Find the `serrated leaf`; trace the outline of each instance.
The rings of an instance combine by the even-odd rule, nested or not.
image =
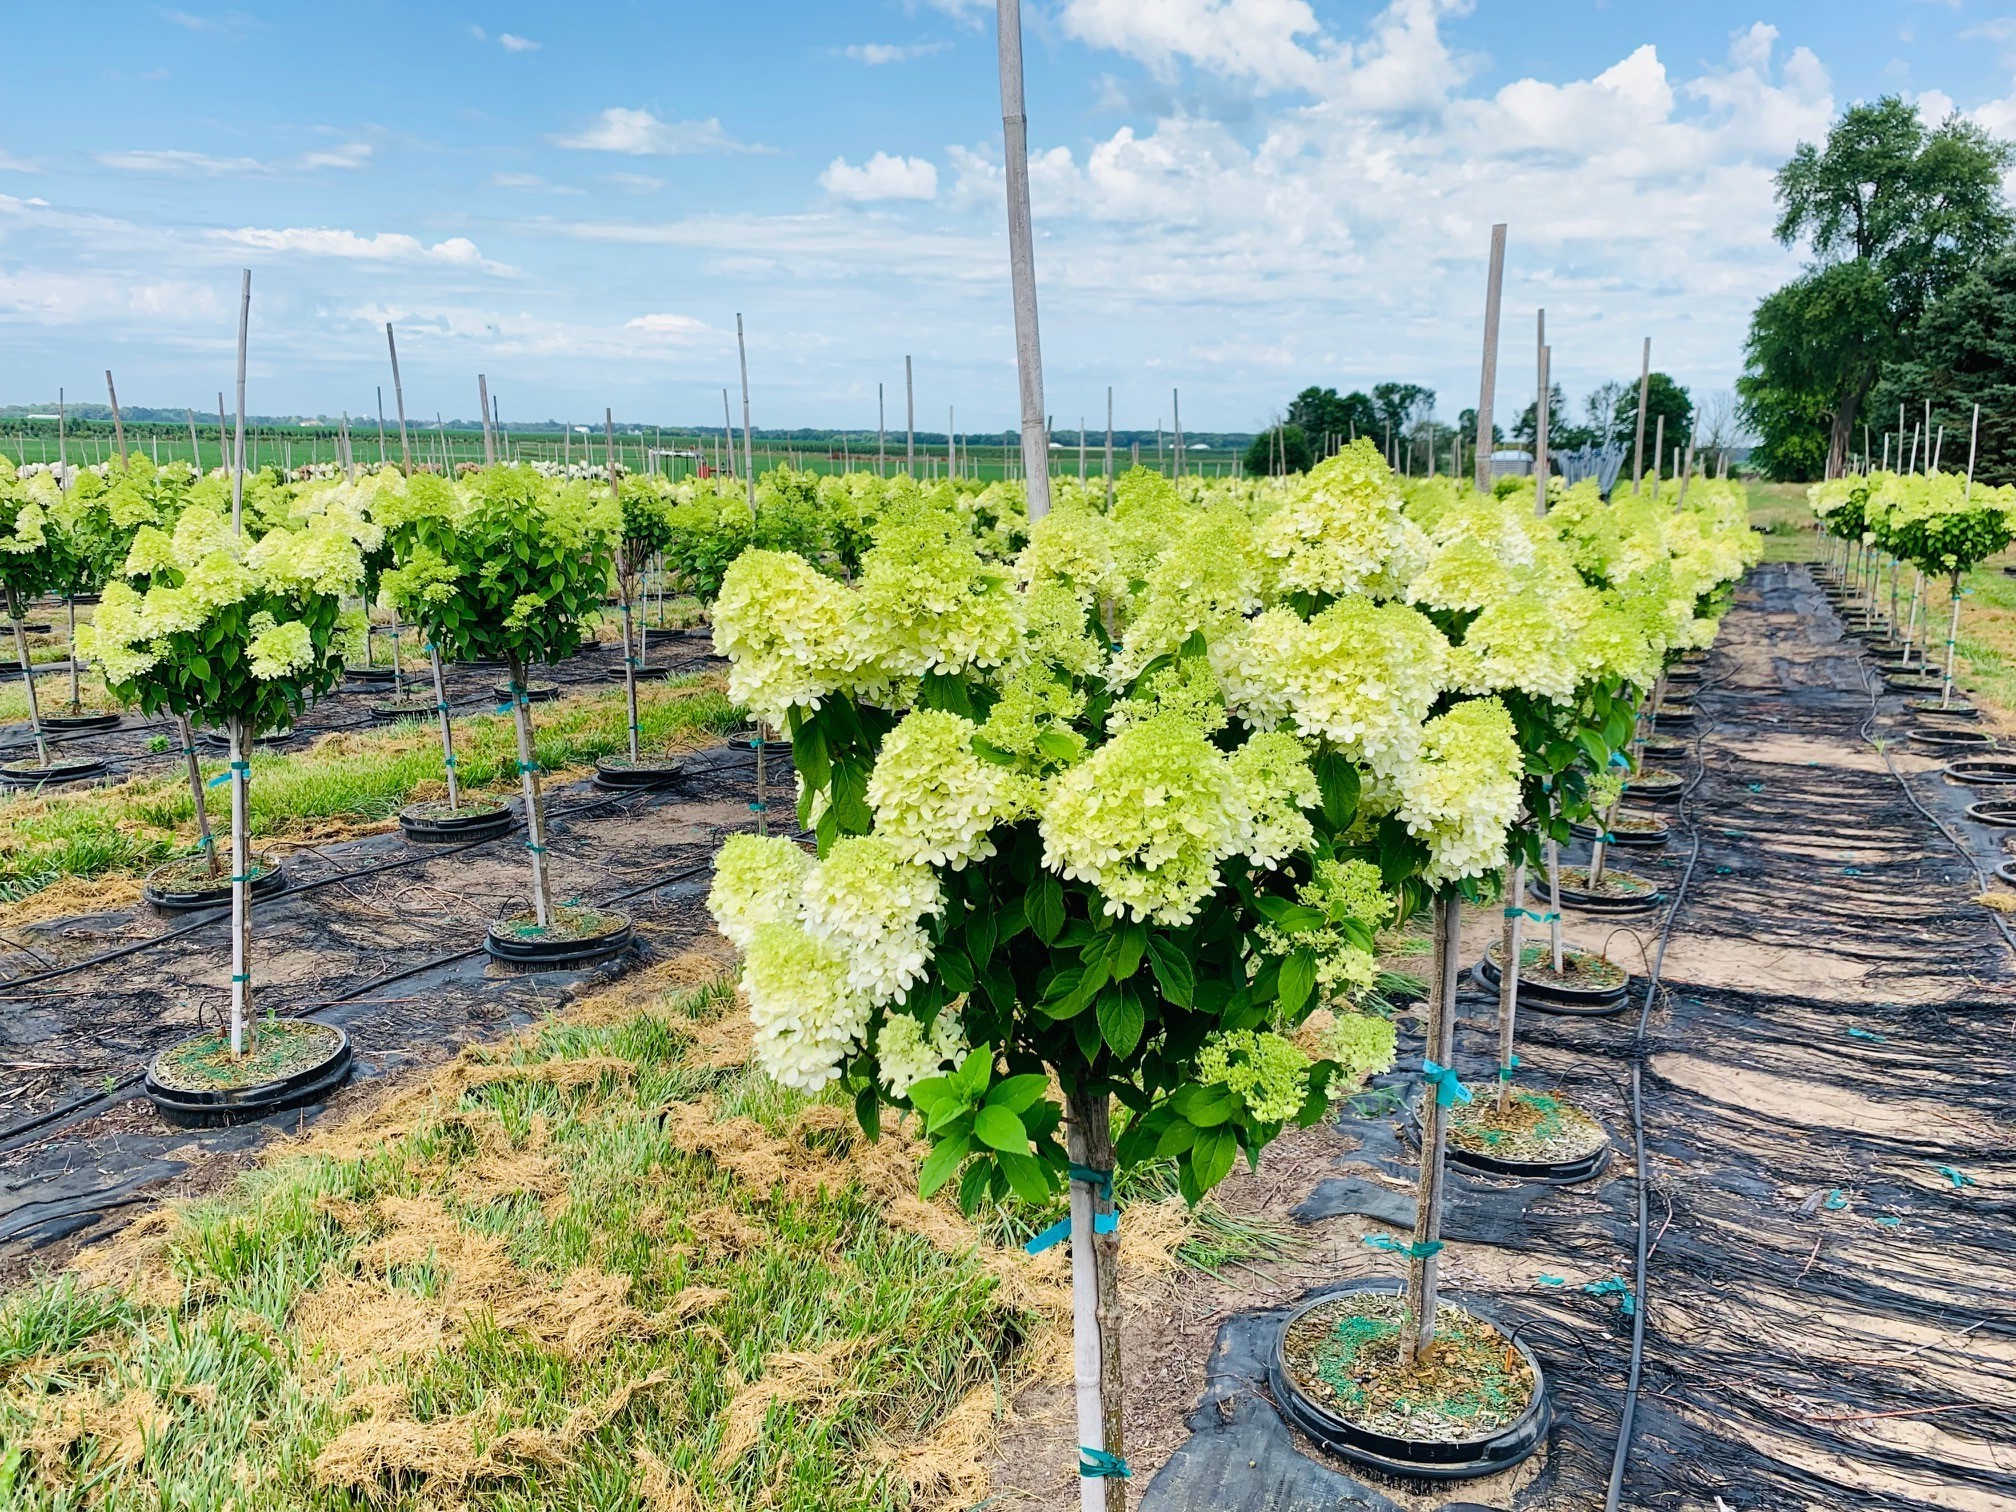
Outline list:
[[[1099,1031],[1102,1039],[1119,1059],[1124,1060],[1131,1056],[1140,1043],[1145,1025],[1145,1015],[1140,1001],[1132,991],[1122,986],[1109,986],[1098,998],[1096,1008]]]
[[[1043,1096],[1049,1079],[1041,1073],[1025,1073],[1002,1079],[990,1088],[984,1100],[985,1105],[1003,1107],[1020,1116]]]
[[[877,1088],[871,1085],[860,1090],[855,1097],[855,1109],[857,1121],[863,1132],[871,1140],[879,1139],[881,1101]]]
[[[1299,1013],[1313,991],[1316,977],[1316,961],[1312,952],[1304,949],[1295,951],[1283,960],[1280,969],[1277,988],[1282,1011],[1291,1017]]]
[[[1008,1108],[996,1105],[982,1106],[974,1118],[974,1134],[985,1144],[997,1150],[1024,1154],[1029,1148],[1029,1137],[1019,1116]]]
[[[947,948],[939,951],[933,959],[933,963],[946,987],[955,995],[969,993],[974,986],[975,976],[971,962],[964,953],[956,949]]]
[[[1148,939],[1146,924],[1139,921],[1129,921],[1116,930],[1107,949],[1110,973],[1115,981],[1124,981],[1132,977],[1139,967]]]
[[[1149,934],[1147,941],[1147,951],[1151,970],[1164,999],[1177,1006],[1187,1008],[1193,1006],[1196,988],[1194,971],[1189,960],[1178,945],[1165,937]]]
[[[972,1142],[970,1134],[962,1133],[935,1146],[921,1165],[919,1179],[919,1191],[922,1196],[928,1198],[941,1188],[970,1152]]]
[[[1237,1142],[1230,1128],[1222,1126],[1201,1131],[1191,1150],[1189,1163],[1194,1171],[1196,1184],[1201,1192],[1208,1192],[1229,1173],[1237,1153]]]
[[[1361,782],[1356,766],[1340,752],[1324,751],[1314,764],[1324,818],[1333,830],[1341,830],[1348,826],[1355,815],[1359,801]]]
[[[963,1100],[969,1103],[978,1101],[986,1089],[992,1075],[992,1050],[990,1045],[981,1045],[969,1051],[951,1078],[954,1088]]]
[[[996,1157],[997,1164],[1015,1195],[1027,1204],[1040,1205],[1050,1198],[1052,1190],[1041,1162],[1031,1155],[1002,1151]]]

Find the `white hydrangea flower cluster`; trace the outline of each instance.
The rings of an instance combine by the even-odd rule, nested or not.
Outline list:
[[[836,1079],[842,1062],[867,1029],[871,1010],[867,998],[849,987],[847,958],[839,946],[813,937],[792,923],[777,923],[759,927],[746,951],[741,981],[754,1029],[753,1051],[760,1067],[781,1085],[815,1093]]]
[[[784,725],[787,711],[793,705],[816,709],[826,695],[847,685],[870,653],[846,589],[794,553],[752,549],[743,552],[728,568],[712,614],[716,650],[729,660],[729,695],[759,718],[776,725]]]
[[[910,862],[883,836],[842,837],[807,875],[801,887],[803,929],[813,937],[838,947],[846,958],[848,986],[878,1006],[895,1000],[925,975],[933,945],[920,920],[942,912],[945,898],[930,868]]]
[[[1435,625],[1412,607],[1344,597],[1305,622],[1289,609],[1267,610],[1212,648],[1212,661],[1225,687],[1228,707],[1258,729],[1290,723],[1306,738],[1324,737],[1373,772],[1392,775],[1407,767],[1418,744],[1421,724],[1446,684],[1450,647]]]
[[[795,919],[800,891],[815,859],[800,846],[782,837],[735,834],[728,838],[716,858],[714,879],[707,899],[708,907],[722,934],[739,949],[749,949],[759,928]]]
[[[1508,830],[1520,806],[1522,760],[1511,715],[1496,698],[1464,700],[1425,724],[1418,758],[1402,776],[1399,815],[1411,833],[1426,840],[1430,854],[1425,880],[1437,886],[1490,872],[1505,864]]]
[[[1016,773],[978,758],[971,749],[977,726],[962,716],[945,711],[912,710],[885,739],[869,781],[866,798],[875,815],[876,833],[910,863],[949,866],[956,870],[996,853],[989,834],[994,825],[1020,811]]]
[[[960,1016],[950,1007],[941,1010],[928,1031],[914,1016],[899,1012],[890,1012],[877,1036],[875,1049],[880,1081],[892,1097],[904,1098],[915,1084],[962,1060],[968,1048]]]
[[[1551,599],[1527,590],[1487,603],[1465,632],[1461,651],[1465,672],[1459,683],[1469,692],[1492,693],[1515,689],[1531,696],[1566,703],[1572,701],[1581,680],[1582,665],[1575,614],[1582,606],[1574,594]]]
[[[1061,584],[1083,606],[1124,598],[1129,586],[1115,559],[1110,525],[1106,518],[1088,506],[1066,507],[1058,506],[1031,527],[1029,542],[1015,562],[1020,580],[1029,585]]]
[[[1257,865],[1272,871],[1290,857],[1305,851],[1314,841],[1314,831],[1305,810],[1318,806],[1322,796],[1302,741],[1283,731],[1261,731],[1253,735],[1228,758],[1233,787],[1237,836],[1232,849]]]
[[[853,612],[858,615],[880,678],[893,682],[934,671],[947,674],[999,667],[1017,654],[1022,638],[1021,604],[1006,572],[982,564],[968,536],[954,533],[952,517],[920,511],[880,528],[876,547],[865,556],[860,588],[853,596]]]
[[[1292,497],[1258,525],[1257,538],[1261,551],[1279,564],[1279,587],[1283,592],[1337,595],[1360,593],[1386,572],[1393,557],[1407,546],[1409,522],[1404,519],[1403,501],[1391,472],[1370,439],[1360,439],[1315,467]]]

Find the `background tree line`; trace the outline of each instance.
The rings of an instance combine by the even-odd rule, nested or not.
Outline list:
[[[1820,147],[1803,143],[1777,175],[1778,239],[1787,247],[1804,240],[1812,257],[1804,273],[1763,300],[1753,315],[1739,390],[1743,418],[1761,441],[1754,460],[1773,478],[1812,480],[1857,464],[1866,451],[1880,465],[1887,433],[1893,466],[1931,404],[1932,440],[1945,428],[1941,466],[1964,469],[1973,407],[1981,406],[1977,476],[1995,484],[2016,479],[2016,226],[2002,188],[2016,149],[1957,115],[1929,128],[1911,103],[1888,97],[1846,110]]]

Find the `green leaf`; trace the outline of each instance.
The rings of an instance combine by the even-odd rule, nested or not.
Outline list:
[[[861,1089],[855,1097],[855,1109],[857,1121],[863,1132],[871,1140],[879,1139],[881,1101],[877,1088],[871,1085]]]
[[[925,1078],[913,1084],[908,1094],[913,1107],[927,1115],[946,1099],[957,1096],[951,1077],[942,1075]]]
[[[921,1196],[928,1198],[941,1188],[970,1152],[972,1145],[971,1135],[962,1133],[935,1146],[924,1161],[920,1170],[919,1189]]]
[[[795,767],[809,793],[822,791],[828,787],[832,776],[832,766],[822,725],[815,715],[795,733],[792,742],[792,754]]]
[[[971,1213],[976,1209],[985,1192],[995,1169],[988,1161],[974,1161],[967,1169],[962,1177],[958,1194],[958,1202],[962,1212]]]
[[[1022,1114],[1041,1098],[1048,1084],[1048,1077],[1039,1073],[1026,1073],[1005,1078],[990,1088],[984,1100],[985,1105],[1003,1107],[1018,1115]]]
[[[1298,1014],[1311,995],[1316,979],[1316,962],[1313,953],[1305,948],[1294,952],[1282,961],[1278,982],[1279,999],[1283,1012],[1291,1016]]]
[[[974,1133],[983,1142],[994,1149],[1014,1153],[1026,1153],[1030,1147],[1027,1131],[1018,1115],[1004,1106],[992,1105],[982,1107],[974,1118]]]
[[[1152,972],[1164,999],[1177,1006],[1187,1008],[1193,1005],[1195,994],[1195,978],[1191,963],[1177,943],[1164,937],[1150,934],[1147,940],[1148,956]]]
[[[996,922],[990,899],[983,895],[969,905],[969,912],[964,926],[969,956],[974,966],[980,970],[985,970],[993,954],[996,942]]]
[[[1360,778],[1355,764],[1340,752],[1326,750],[1317,757],[1314,768],[1320,791],[1324,818],[1333,830],[1341,830],[1348,826],[1355,815],[1360,796]]]
[[[1201,1192],[1207,1192],[1218,1184],[1229,1172],[1237,1153],[1237,1142],[1230,1128],[1221,1126],[1200,1131],[1190,1154],[1190,1164],[1194,1170],[1196,1183]]]
[[[1158,1159],[1175,1157],[1192,1148],[1200,1134],[1198,1128],[1188,1121],[1180,1118],[1172,1122],[1159,1139],[1154,1150],[1154,1157]]]
[[[1025,901],[1030,925],[1037,939],[1045,945],[1052,944],[1063,930],[1066,916],[1063,889],[1058,879],[1048,872],[1042,872],[1030,888]]]
[[[969,993],[973,988],[975,976],[971,962],[964,953],[956,949],[940,949],[933,960],[941,980],[954,995]]]
[[[1589,757],[1594,766],[1600,771],[1608,767],[1610,748],[1605,742],[1603,736],[1594,730],[1583,729],[1577,732],[1577,740]]]
[[[1100,1035],[1118,1058],[1124,1060],[1131,1056],[1140,1043],[1145,1025],[1143,1006],[1133,992],[1121,986],[1111,986],[1100,994],[1097,1003],[1097,1018]]]
[[[1078,759],[1083,750],[1081,742],[1062,730],[1046,729],[1037,736],[1036,745],[1038,752],[1053,762],[1061,764],[1068,764]]]
[[[1138,969],[1147,941],[1146,924],[1139,921],[1128,921],[1116,931],[1108,948],[1109,969],[1114,980],[1123,981],[1132,977]]]
[[[1043,1164],[1033,1156],[1003,1150],[996,1157],[999,1168],[1005,1175],[1016,1196],[1026,1203],[1037,1205],[1047,1202],[1053,1191]]]
[[[1238,1109],[1238,1099],[1228,1090],[1220,1086],[1192,1084],[1181,1089],[1171,1101],[1175,1112],[1200,1128],[1211,1128],[1225,1123]]]
[[[996,916],[997,934],[996,941],[997,945],[1005,945],[1020,935],[1029,925],[1025,896],[1019,894],[1000,907]]]
[[[960,1097],[967,1103],[977,1102],[985,1092],[992,1075],[992,1050],[990,1045],[981,1045],[971,1050],[951,1077],[953,1085]]]
[[[1255,905],[1262,914],[1279,928],[1290,933],[1304,932],[1322,927],[1328,923],[1328,915],[1318,909],[1275,896],[1262,895],[1255,898]]]

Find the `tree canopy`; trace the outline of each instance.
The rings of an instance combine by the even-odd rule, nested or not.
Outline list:
[[[1803,142],[1777,175],[1778,239],[1788,247],[1804,241],[1812,256],[1806,272],[1759,304],[1747,346],[1748,370],[1739,386],[1747,422],[1763,437],[1766,466],[1778,477],[1812,476],[1815,425],[1825,428],[1819,449],[1821,466],[1836,473],[1846,466],[1862,409],[1888,364],[1911,361],[1920,326],[1934,307],[1978,265],[2007,248],[2016,227],[2001,187],[2016,150],[1958,115],[1928,128],[1914,105],[1893,96],[1846,110],[1821,146]]]

